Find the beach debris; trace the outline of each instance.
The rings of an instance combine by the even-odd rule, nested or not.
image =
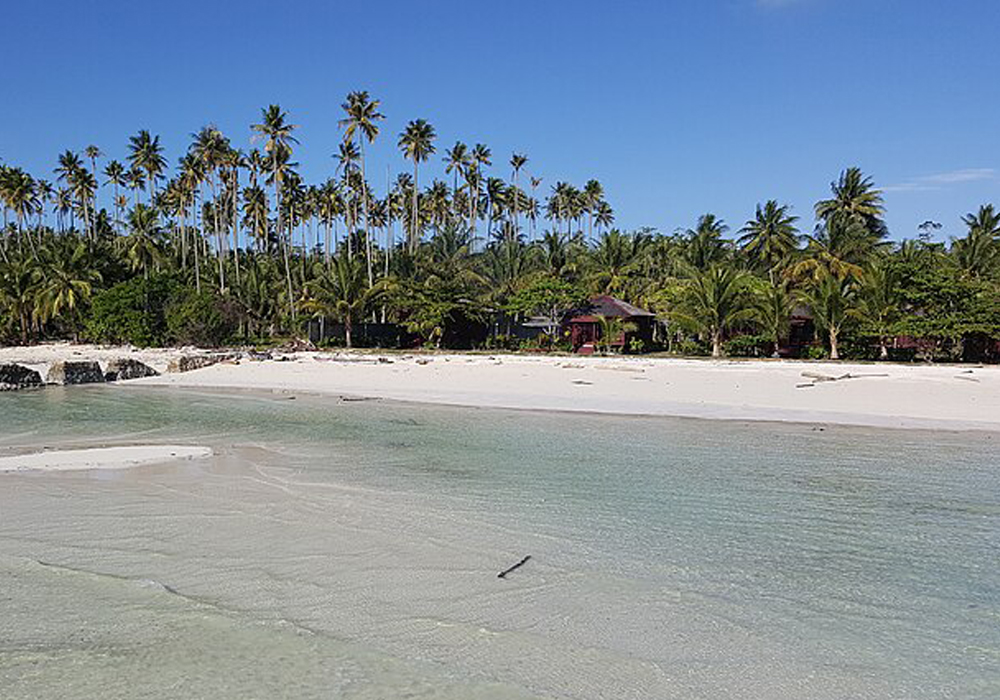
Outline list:
[[[592,385],[593,383],[594,382],[583,380],[573,380],[572,383],[576,385]]]
[[[531,555],[527,555],[518,562],[512,566],[498,573],[497,577],[503,579],[507,578],[507,575],[518,569],[528,562],[532,558]]]
[[[57,361],[51,365],[47,374],[46,381],[51,384],[72,385],[106,382],[105,376],[100,367],[99,363],[95,361]]]
[[[42,385],[41,375],[36,371],[26,367],[16,364],[11,363],[9,364],[0,364],[0,391],[10,391],[38,387]]]
[[[416,364],[421,365],[426,365],[432,362],[432,359],[422,358],[416,360]]]
[[[882,377],[888,377],[888,373],[874,373],[858,374],[846,373],[842,375],[831,375],[814,372],[803,371],[800,376],[813,380],[809,383],[796,384],[796,388],[810,388],[819,384],[824,383],[835,382],[850,379]]]
[[[341,402],[360,402],[373,401],[378,400],[378,397],[364,396],[341,396],[340,399]]]
[[[275,351],[288,353],[301,352],[310,352],[317,351],[317,346],[310,340],[302,338],[295,338],[287,342],[274,348]]]
[[[116,381],[129,380],[147,377],[151,377],[160,375],[157,371],[145,364],[137,360],[129,358],[117,358],[110,361],[105,372],[105,381]]]
[[[980,383],[980,379],[971,375],[973,371],[969,370],[969,371],[963,373],[955,376],[954,378],[962,380],[969,381],[976,383]]]
[[[252,361],[265,361],[273,359],[271,352],[267,351],[263,352],[259,352],[254,350],[249,350],[246,354],[248,359]]]

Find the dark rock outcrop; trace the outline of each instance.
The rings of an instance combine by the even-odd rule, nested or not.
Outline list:
[[[119,381],[158,376],[158,372],[147,365],[137,360],[129,358],[118,358],[109,362],[105,375],[106,381]]]
[[[0,391],[9,391],[42,386],[42,379],[40,374],[36,371],[20,365],[14,364],[0,364]]]
[[[105,377],[98,363],[93,361],[59,361],[52,364],[48,372],[47,377],[47,383],[70,385],[94,383],[105,383]]]
[[[240,353],[223,353],[225,354],[203,355],[185,355],[169,362],[167,369],[167,373],[183,373],[199,369],[223,362],[229,361],[230,362],[240,359]]]

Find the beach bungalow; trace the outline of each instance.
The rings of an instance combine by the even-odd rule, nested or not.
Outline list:
[[[602,295],[592,299],[585,306],[575,309],[568,314],[564,326],[568,330],[573,351],[582,354],[591,354],[596,350],[598,341],[601,339],[602,319],[619,319],[633,327],[629,330],[610,342],[611,346],[621,349],[628,349],[632,340],[641,340],[645,348],[650,347],[653,341],[653,332],[655,321],[655,314],[608,295]]]

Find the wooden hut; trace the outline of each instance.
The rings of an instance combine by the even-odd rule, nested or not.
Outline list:
[[[611,346],[626,350],[633,339],[641,340],[647,349],[652,343],[655,315],[621,300],[605,295],[594,298],[586,305],[570,312],[565,323],[570,335],[571,344],[574,352],[589,354],[595,351],[598,342],[601,338],[602,318],[620,319],[634,327],[610,342]]]

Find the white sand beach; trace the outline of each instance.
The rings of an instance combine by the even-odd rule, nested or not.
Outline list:
[[[211,448],[198,446],[160,445],[135,445],[98,448],[63,450],[50,450],[19,455],[0,457],[0,473],[35,471],[39,472],[74,471],[97,469],[125,469],[145,465],[163,463],[178,460],[202,458],[210,456],[212,452]]]
[[[919,365],[761,360],[720,360],[635,357],[595,357],[459,354],[375,354],[368,352],[277,353],[274,360],[229,362],[186,373],[169,374],[128,383],[182,387],[268,390],[466,406],[745,420],[793,421],[900,428],[1000,430],[1000,367],[971,365]],[[169,362],[192,350],[112,348],[64,343],[0,349],[0,362],[17,362],[39,370],[44,375],[49,363],[59,360],[95,360],[104,363],[113,358],[130,356],[164,373]]]
[[[242,362],[238,364],[222,364],[183,374],[168,374],[138,382],[170,386],[262,389],[469,406],[726,419],[797,421],[905,428],[1000,429],[1000,368],[791,362],[787,361],[721,361],[611,357],[599,358],[457,355],[409,356],[334,355],[302,354],[288,361]],[[824,377],[842,378],[824,382]]]

